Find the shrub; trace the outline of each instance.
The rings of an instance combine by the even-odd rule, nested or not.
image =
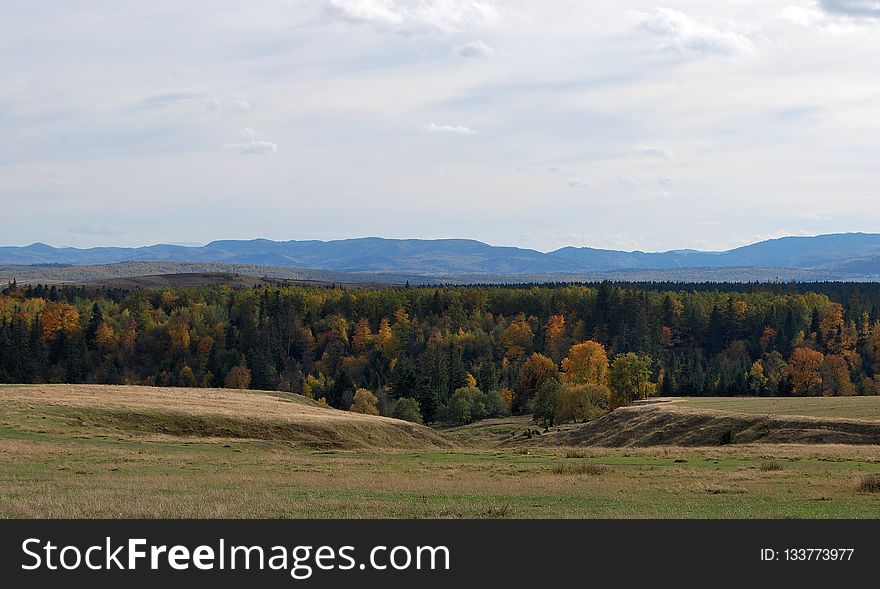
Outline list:
[[[194,387],[196,384],[196,379],[193,371],[188,365],[184,365],[179,372],[177,382],[177,386],[184,387]]]
[[[416,423],[422,423],[423,421],[418,402],[411,398],[400,398],[394,404],[391,413],[392,417],[403,420]]]
[[[607,412],[609,403],[610,391],[606,386],[593,384],[562,385],[561,401],[557,417],[558,422],[585,422],[600,416]]]
[[[463,387],[456,390],[450,398],[445,414],[445,420],[454,423],[464,424],[483,419],[509,415],[510,407],[505,401],[501,393],[497,391],[491,391],[485,394],[478,387]]]
[[[728,445],[734,443],[735,433],[731,430],[726,430],[721,433],[719,440],[719,445]]]
[[[504,417],[509,416],[511,412],[510,408],[510,404],[505,398],[503,394],[496,390],[486,392],[486,405],[488,413],[487,417]]]
[[[466,424],[472,421],[471,407],[468,399],[463,396],[457,396],[453,395],[447,407],[446,417],[448,421],[460,424]]]
[[[608,471],[608,467],[602,465],[589,462],[583,462],[575,464],[567,463],[562,463],[555,466],[552,471],[554,474],[565,475],[582,475],[597,476],[603,474]]]
[[[548,427],[553,425],[556,420],[561,404],[561,387],[558,381],[554,380],[549,380],[540,387],[535,399],[533,415],[534,421]]]
[[[249,388],[251,381],[251,372],[244,364],[231,368],[224,379],[224,384],[225,388],[240,389],[245,389]]]
[[[360,388],[355,393],[349,411],[359,413],[373,415],[379,415],[379,411],[377,406],[378,402],[378,398],[370,391],[366,389]]]
[[[860,492],[867,493],[880,493],[880,475],[876,474],[872,474],[864,478],[860,483],[858,488]]]

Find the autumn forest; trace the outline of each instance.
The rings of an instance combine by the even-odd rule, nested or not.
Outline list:
[[[10,285],[0,293],[0,382],[144,384],[161,386],[250,388],[298,393],[335,408],[394,416],[414,421],[464,423],[491,416],[530,414],[543,423],[586,420],[639,398],[657,395],[849,396],[878,394],[880,387],[880,286],[869,284],[604,284],[587,285],[344,288],[334,287],[263,287],[238,290],[214,287],[146,291]]]

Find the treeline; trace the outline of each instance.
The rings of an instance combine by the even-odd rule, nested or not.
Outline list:
[[[621,285],[608,282],[596,285],[425,287],[345,290],[340,288],[268,287],[241,290],[213,287],[128,292],[66,287],[7,287],[0,295],[0,382],[126,383],[162,386],[254,388],[298,392],[338,408],[406,415],[411,419],[465,421],[508,413],[533,413],[544,421],[586,419],[606,409],[647,395],[875,395],[880,387],[880,288],[861,284],[771,285]]]

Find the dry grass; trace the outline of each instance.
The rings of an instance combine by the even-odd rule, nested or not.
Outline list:
[[[773,472],[783,470],[783,464],[777,460],[766,460],[762,461],[759,467],[762,472]]]
[[[825,444],[880,445],[880,421],[835,417],[808,417],[784,415],[761,415],[716,409],[690,407],[683,403],[667,402],[620,408],[602,417],[579,426],[562,427],[527,440],[520,438],[515,443],[551,446],[566,445],[570,446],[637,447],[661,445],[698,446],[737,445],[755,442],[771,444]]]
[[[859,485],[859,491],[863,493],[880,493],[880,475],[874,474],[863,478]]]
[[[0,392],[0,404],[8,410],[23,409],[32,418],[39,413],[87,431],[96,429],[160,435],[218,438],[244,438],[293,441],[310,447],[357,448],[419,448],[448,447],[448,442],[429,428],[399,420],[331,409],[301,396],[239,390],[87,385],[29,385],[4,388]]]
[[[785,397],[750,397],[746,398],[734,397],[696,397],[671,399],[675,407],[682,407],[738,413],[766,415],[795,416],[822,418],[853,419],[871,421],[880,421],[880,396],[869,396],[867,397],[809,397],[805,398]]]
[[[555,466],[552,470],[553,474],[564,475],[581,475],[598,476],[607,472],[610,469],[606,466],[589,462],[575,463],[577,464],[565,463],[561,463]]]
[[[323,422],[335,420],[356,421],[365,420],[374,421],[374,417],[329,409],[299,395],[270,394],[265,392],[227,389],[168,388],[114,385],[24,385],[4,388],[0,396],[0,403],[29,403],[43,405],[59,405],[67,407],[87,407],[107,410],[118,409],[140,409],[159,410],[190,415],[208,415],[283,420],[315,420]]]
[[[802,456],[771,477],[759,476],[759,467],[775,449],[766,447],[726,448],[708,453],[686,449],[584,450],[584,460],[564,460],[561,452],[533,449],[528,455],[512,451],[392,451],[388,452],[308,451],[285,443],[247,440],[145,442],[136,436],[126,439],[71,437],[60,441],[41,434],[30,439],[0,438],[0,517],[270,517],[414,517],[447,518],[470,517],[686,517],[875,517],[880,507],[878,493],[855,492],[854,473],[880,472],[880,448],[859,448],[865,459],[835,458],[835,450],[810,449],[810,456],[792,448],[782,448],[780,454]]]
[[[110,398],[117,406],[92,414],[95,408],[84,403],[64,405],[53,390],[44,390],[39,403],[13,388],[1,388],[0,397],[0,517],[331,518],[542,518],[613,518],[874,517],[880,512],[880,493],[859,491],[856,481],[880,475],[880,446],[746,444],[709,448],[663,447],[627,448],[515,446],[498,448],[489,435],[484,445],[457,448],[321,450],[310,449],[297,441],[219,436],[202,437],[136,429],[124,415],[188,415],[179,410],[184,400],[159,396],[168,407],[131,407],[138,400]],[[270,424],[296,424],[296,409],[327,411],[305,402],[251,399],[252,393],[232,391],[199,391],[199,403],[212,408],[216,398],[228,399],[242,410],[271,414]],[[208,420],[215,429],[235,416],[207,413],[190,417]],[[77,387],[75,399],[103,399],[100,392]],[[786,468],[764,475],[762,464],[777,461]],[[348,429],[344,413],[333,417]]]

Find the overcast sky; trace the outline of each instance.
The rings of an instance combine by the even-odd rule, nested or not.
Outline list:
[[[880,230],[880,0],[611,0],[607,1],[377,0],[68,0],[0,2],[0,245],[138,245],[163,242],[205,242],[219,238],[330,239],[373,235],[387,237],[463,237],[548,251],[566,245],[653,250],[680,248],[722,249],[781,235]]]

